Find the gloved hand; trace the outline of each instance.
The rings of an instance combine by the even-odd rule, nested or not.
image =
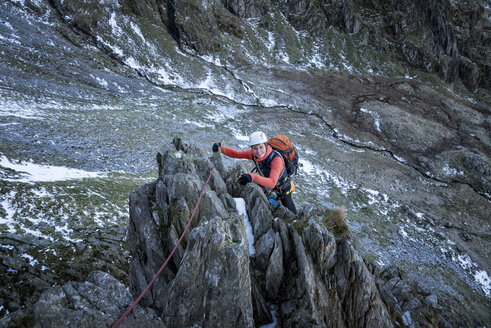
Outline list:
[[[241,175],[238,180],[238,183],[242,185],[246,185],[247,183],[252,182],[252,178],[250,174],[245,173]]]
[[[221,142],[217,142],[219,143],[214,143],[212,147],[212,151],[216,153],[217,152],[219,151],[221,144]]]

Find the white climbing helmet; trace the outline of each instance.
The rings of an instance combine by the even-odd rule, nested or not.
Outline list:
[[[268,140],[264,132],[258,131],[254,132],[250,135],[249,145],[251,146],[256,145],[262,143],[266,143]]]

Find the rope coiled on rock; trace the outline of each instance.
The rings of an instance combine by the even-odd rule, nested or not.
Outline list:
[[[210,179],[215,168],[214,162],[210,162],[212,163],[212,169],[205,183],[202,188],[198,201],[188,222],[181,236],[173,249],[168,257],[164,263],[150,282],[134,302],[118,320],[113,324],[112,328],[114,328],[118,326],[131,311],[139,302],[150,288],[153,284],[156,279],[164,269],[171,258],[190,227],[191,223],[199,205],[203,195],[205,189]]]

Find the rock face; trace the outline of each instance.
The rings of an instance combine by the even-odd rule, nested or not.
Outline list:
[[[295,217],[284,207],[272,213],[260,188],[255,183],[240,188],[234,180],[240,166],[230,172],[223,172],[227,184],[219,173],[213,174],[193,223],[194,228],[179,247],[169,265],[144,299],[144,304],[159,313],[166,326],[176,327],[197,325],[202,326],[212,325],[228,327],[251,327],[272,322],[271,307],[278,308],[278,324],[285,327],[311,326],[328,327],[392,327],[391,318],[376,286],[374,278],[348,239],[338,239],[321,224],[322,218],[310,213],[308,224],[297,231],[292,224]],[[201,187],[212,165],[197,148],[180,146],[180,150],[167,150],[162,158],[163,175],[159,181],[141,187],[130,195],[129,242],[133,260],[130,275],[130,286],[135,296],[147,285],[176,244],[196,204]],[[242,218],[230,204],[232,196],[244,198],[254,233],[255,257],[249,257],[249,248]],[[213,160],[221,167],[219,158]]]
[[[190,327],[194,326],[241,327],[253,327],[276,321],[279,327],[386,327],[419,325],[423,326],[448,325],[436,310],[438,301],[435,295],[418,295],[405,281],[396,267],[381,272],[375,265],[367,264],[358,253],[346,231],[342,229],[343,220],[333,221],[333,210],[311,206],[301,209],[296,216],[281,205],[272,212],[260,187],[251,183],[244,187],[237,184],[236,178],[244,168],[238,166],[225,171],[218,154],[208,159],[202,151],[176,140],[157,160],[161,169],[159,179],[136,190],[130,196],[130,218],[128,224],[128,241],[131,253],[130,285],[129,289],[107,273],[95,271],[90,274],[85,282],[72,282],[46,289],[32,308],[13,313],[0,321],[0,328],[28,324],[37,327],[83,327],[108,326],[114,323],[147,286],[173,251],[173,256],[147,293],[122,323],[122,327]],[[255,254],[251,255],[244,217],[236,211],[234,197],[243,198],[252,228]],[[180,237],[188,225],[190,229],[177,248]],[[208,177],[209,184],[201,191]],[[193,221],[189,221],[194,212]]]
[[[22,327],[26,326],[43,327],[107,327],[113,324],[120,316],[133,302],[132,296],[124,285],[108,274],[100,271],[93,271],[87,278],[86,282],[69,282],[63,285],[46,289],[30,311],[18,311],[0,321],[0,327]],[[120,327],[165,327],[152,309],[146,309],[136,306]]]
[[[219,157],[212,157],[216,166],[191,226],[195,227],[183,240],[170,262],[142,302],[156,311],[168,327],[197,326],[251,327],[273,322],[271,308],[276,309],[278,325],[284,327],[312,326],[327,327],[391,327],[403,315],[385,304],[377,285],[383,286],[367,267],[348,237],[336,236],[323,225],[327,209],[320,210],[312,208],[296,217],[282,206],[272,213],[260,188],[253,183],[241,188],[235,181],[241,166],[224,171]],[[211,163],[199,149],[175,143],[179,147],[166,150],[162,159],[163,172],[160,180],[142,187],[130,195],[130,221],[128,227],[129,242],[132,254],[130,285],[135,297],[147,285],[176,244],[196,204],[200,190],[212,168]],[[243,220],[234,209],[232,197],[244,197],[254,236],[255,255],[251,257]]]
[[[281,2],[257,0],[199,1],[195,0],[177,1],[167,1],[167,5],[156,1],[150,1],[146,7],[131,0],[126,0],[124,4],[138,14],[146,17],[155,16],[156,7],[161,14],[162,20],[181,47],[202,54],[217,52],[223,47],[225,33],[243,38],[240,20],[252,18],[261,20],[267,25],[267,16],[278,13],[285,17],[292,26],[299,31],[306,31],[314,36],[322,35],[330,26],[356,36],[361,47],[371,44],[390,58],[397,60],[403,60],[415,67],[422,68],[429,72],[436,72],[446,81],[451,82],[460,77],[470,91],[475,92],[481,87],[489,88],[489,62],[484,54],[486,45],[489,45],[489,37],[485,32],[489,27],[483,2],[477,1],[468,2],[423,0],[410,3],[398,1],[364,1],[360,0],[340,1],[285,1]]]
[[[109,228],[104,230],[95,230],[87,233],[83,241],[79,241],[73,248],[61,242],[51,242],[42,238],[37,239],[22,235],[4,234],[0,235],[0,244],[8,243],[15,246],[16,251],[24,252],[28,249],[38,254],[40,260],[47,255],[43,253],[46,249],[58,247],[65,250],[66,254],[59,253],[59,256],[64,256],[71,259],[69,267],[57,257],[52,256],[53,270],[47,270],[29,265],[25,258],[15,253],[13,248],[0,247],[0,271],[7,273],[0,277],[0,307],[4,306],[16,310],[31,305],[37,301],[44,289],[57,284],[61,285],[70,280],[82,281],[91,271],[104,271],[122,281],[127,281],[127,262],[128,252],[127,247],[121,242],[125,235],[124,229]],[[16,290],[12,290],[12,285],[16,285]],[[32,261],[39,260],[35,257]]]

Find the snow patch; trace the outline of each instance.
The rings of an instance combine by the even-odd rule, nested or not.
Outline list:
[[[254,237],[252,227],[247,214],[245,200],[242,198],[234,198],[234,200],[236,204],[236,208],[239,214],[239,215],[243,215],[244,219],[244,224],[248,241],[249,247],[249,253],[250,257],[255,255],[254,241]]]
[[[213,57],[215,56],[209,55],[201,55],[200,58],[207,62],[216,66],[222,67],[225,65],[222,65],[221,61],[219,57],[220,56]]]
[[[487,297],[491,297],[491,279],[487,272],[483,270],[479,271],[477,271],[474,275],[475,280],[482,286],[484,292]]]
[[[374,124],[377,131],[380,132],[381,132],[380,125],[380,115],[377,113],[369,110],[365,108],[360,108],[360,111],[364,113],[366,113],[372,116],[374,120]]]
[[[442,173],[447,176],[454,177],[458,175],[464,176],[464,172],[462,171],[460,171],[454,168],[449,167],[448,163],[447,165],[446,163],[442,170]]]
[[[112,33],[116,34],[117,36],[121,36],[123,33],[122,29],[117,25],[116,19],[116,15],[113,11],[109,20],[109,24],[112,30]]]
[[[27,254],[23,254],[20,256],[28,260],[30,265],[32,266],[36,266],[34,265],[39,264],[39,261],[38,260],[33,258],[31,255]]]
[[[62,181],[75,179],[92,178],[102,177],[107,174],[100,172],[90,172],[72,168],[47,165],[41,165],[30,162],[13,163],[3,155],[0,159],[0,166],[5,168],[12,169],[24,177],[18,178],[4,179],[9,181],[29,183]]]
[[[133,30],[137,36],[138,35],[143,41],[146,41],[138,25],[132,22],[130,22],[130,25]]]
[[[0,203],[0,204],[6,213],[6,217],[4,218],[0,217],[0,225],[5,225],[7,226],[10,233],[14,233],[15,229],[13,225],[14,221],[13,218],[16,212],[15,208],[11,207],[11,205],[7,198]],[[11,191],[9,196],[12,200],[14,198],[16,193],[13,191]]]

